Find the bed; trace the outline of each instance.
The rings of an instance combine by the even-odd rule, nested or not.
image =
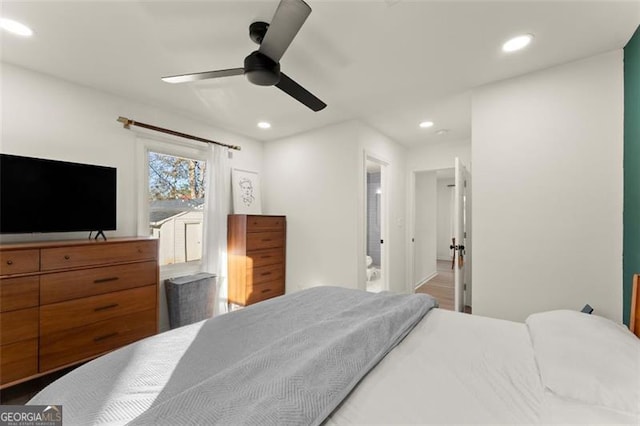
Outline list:
[[[28,403],[42,405],[62,405],[64,424],[329,424],[408,424],[445,423],[526,424],[573,423],[640,423],[640,341],[627,329],[604,318],[571,311],[553,311],[530,316],[524,324],[440,310],[434,300],[428,295],[375,294],[335,287],[318,287],[269,300],[237,311],[148,338],[87,363],[43,389]]]

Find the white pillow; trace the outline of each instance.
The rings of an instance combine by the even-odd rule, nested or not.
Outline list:
[[[532,341],[543,384],[548,390],[561,397],[568,398],[584,403],[635,414],[640,413],[640,341],[623,326],[602,317],[569,310],[559,310],[530,315],[526,321]]]

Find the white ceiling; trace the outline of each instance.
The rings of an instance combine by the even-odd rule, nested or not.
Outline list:
[[[313,11],[281,61],[282,70],[328,104],[326,109],[316,114],[275,88],[253,86],[242,76],[177,85],[161,82],[160,76],[243,66],[243,58],[258,47],[248,37],[248,25],[255,20],[270,21],[279,0],[249,1],[2,1],[1,16],[21,21],[33,28],[35,35],[28,39],[2,34],[1,60],[123,96],[171,109],[257,140],[273,140],[330,124],[353,119],[361,120],[408,147],[431,142],[470,138],[470,90],[476,86],[623,47],[640,23],[640,1],[593,1],[587,2],[529,1],[332,1],[308,0]],[[508,37],[529,32],[536,36],[528,50],[504,55],[499,47]],[[431,129],[420,129],[417,124],[424,119],[437,123]],[[272,129],[260,130],[255,124],[262,119],[272,123]],[[451,131],[439,137],[435,132],[443,127]]]

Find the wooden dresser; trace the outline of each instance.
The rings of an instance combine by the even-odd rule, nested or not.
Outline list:
[[[0,245],[0,389],[92,358],[158,332],[158,240],[143,238],[115,238],[107,241],[84,240]]]
[[[244,306],[284,294],[285,290],[286,219],[287,218],[283,216],[228,215],[228,270],[229,280],[228,285],[229,303]]]

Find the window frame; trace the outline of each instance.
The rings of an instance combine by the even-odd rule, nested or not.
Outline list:
[[[143,237],[150,237],[149,206],[149,166],[148,157],[150,152],[208,162],[208,147],[201,144],[175,140],[167,141],[138,136],[137,153],[138,174],[137,178],[138,182],[136,195],[138,207],[137,224],[137,235]],[[203,259],[205,255],[203,246],[202,258],[198,261],[193,261],[167,265],[160,265],[160,278],[193,274],[201,271],[203,267]],[[204,232],[207,219],[205,214],[202,226]],[[205,200],[208,195],[205,188]]]

